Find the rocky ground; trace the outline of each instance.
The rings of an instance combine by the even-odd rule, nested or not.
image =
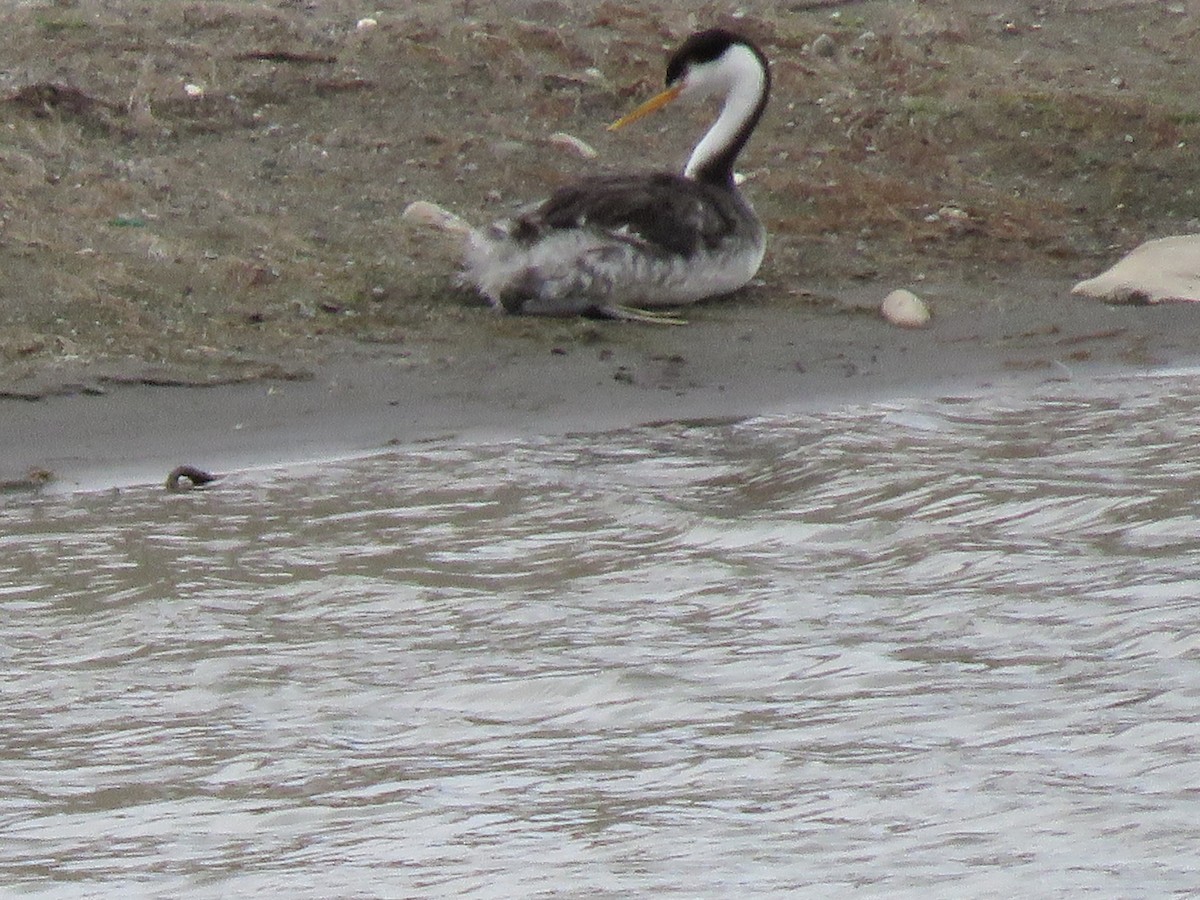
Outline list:
[[[768,115],[741,163],[749,193],[772,234],[760,281],[742,295],[692,312],[701,321],[731,303],[830,317],[862,311],[846,297],[880,297],[897,285],[933,292],[942,314],[989,303],[1047,281],[1066,283],[1099,270],[1144,238],[1196,228],[1200,135],[1200,3],[1163,0],[1105,0],[743,3],[375,0],[216,2],[201,0],[49,0],[7,5],[0,15],[0,322],[0,388],[17,395],[114,380],[184,383],[299,377],[332,356],[368,352],[416,365],[464,354],[540,352],[553,344],[638,341],[639,326],[504,319],[453,287],[454,253],[438,237],[406,228],[399,215],[413,199],[431,200],[476,221],[494,218],[565,180],[593,170],[679,166],[705,123],[705,110],[673,110],[614,135],[603,127],[659,85],[667,51],[692,29],[721,23],[751,35],[773,60],[774,92]],[[556,131],[572,134],[597,148],[599,159],[585,160],[549,140]]]

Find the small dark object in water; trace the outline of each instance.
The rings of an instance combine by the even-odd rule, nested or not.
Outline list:
[[[32,467],[25,473],[24,477],[10,480],[0,480],[0,493],[32,491],[38,491],[55,478],[54,471],[38,467]]]
[[[182,465],[173,469],[167,478],[165,486],[168,491],[175,492],[181,492],[204,486],[216,480],[220,477],[190,465]]]

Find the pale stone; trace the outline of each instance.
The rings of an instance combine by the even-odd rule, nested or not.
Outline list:
[[[890,323],[899,327],[916,328],[926,326],[931,318],[931,312],[923,300],[911,291],[904,289],[897,289],[888,294],[881,304],[880,311],[882,317]]]
[[[557,132],[550,135],[547,140],[554,147],[568,151],[584,159],[595,159],[598,155],[597,151],[583,140],[563,132]]]
[[[1073,294],[1102,300],[1109,303],[1152,304],[1167,302],[1200,302],[1200,235],[1182,235],[1153,240],[1140,245],[1102,274],[1078,284],[1072,290]]]
[[[465,234],[470,232],[470,226],[458,216],[447,210],[435,204],[425,201],[415,201],[406,208],[401,215],[401,219],[406,222],[451,233]]]

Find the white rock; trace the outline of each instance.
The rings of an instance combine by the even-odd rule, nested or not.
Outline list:
[[[202,99],[205,95],[205,89],[203,86],[193,83],[185,83],[183,86],[183,90],[188,97],[194,99]]]
[[[547,140],[554,147],[568,151],[584,159],[595,159],[598,155],[597,151],[587,143],[580,139],[564,132],[557,132],[550,135]]]
[[[373,18],[367,17],[359,20],[356,24],[356,31],[360,33],[364,33],[372,30],[377,27],[378,21]]]
[[[407,206],[401,216],[402,220],[416,225],[456,234],[468,234],[471,230],[470,225],[455,214],[435,204],[425,201],[415,201]]]
[[[885,320],[894,325],[901,327],[915,328],[927,325],[931,318],[931,312],[923,300],[911,291],[904,289],[897,289],[888,294],[880,306],[880,313]]]
[[[1140,245],[1102,274],[1074,286],[1072,294],[1098,299],[1110,303],[1125,303],[1200,302],[1200,235],[1182,235],[1153,240]]]

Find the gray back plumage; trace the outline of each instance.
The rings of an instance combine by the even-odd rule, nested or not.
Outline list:
[[[517,216],[511,237],[522,243],[533,243],[560,229],[594,228],[643,245],[647,251],[690,258],[702,250],[712,250],[748,224],[757,224],[749,207],[736,191],[696,181],[669,173],[646,175],[614,175],[589,178],[562,188],[541,203]]]

